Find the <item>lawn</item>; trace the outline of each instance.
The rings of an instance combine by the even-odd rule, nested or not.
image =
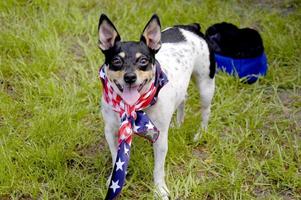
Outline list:
[[[203,133],[199,143],[193,143],[193,137],[200,127],[200,111],[199,98],[195,86],[190,84],[184,124],[180,127],[174,126],[169,130],[169,148],[166,164],[166,179],[173,199],[301,199],[301,193],[301,6],[298,0],[275,1],[271,0],[239,1],[187,1],[129,1],[94,0],[60,1],[28,0],[12,1],[0,1],[0,17],[1,21],[0,44],[1,53],[0,66],[0,200],[19,199],[25,200],[38,199],[103,199],[106,193],[105,183],[111,169],[110,153],[103,134],[103,123],[99,108],[101,86],[97,76],[98,69],[104,58],[97,46],[97,28],[99,15],[104,12],[113,20],[123,40],[138,40],[141,32],[152,13],[158,13],[163,28],[177,24],[200,22],[203,32],[211,25],[218,22],[227,21],[242,27],[252,27],[258,30],[262,35],[269,64],[268,75],[252,85],[244,84],[237,79],[221,73],[216,74],[216,89],[208,131]],[[121,199],[153,199],[152,171],[153,167],[152,146],[142,138],[134,137],[127,183],[122,192]]]

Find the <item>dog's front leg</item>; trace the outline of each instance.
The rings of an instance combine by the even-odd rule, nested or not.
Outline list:
[[[117,155],[118,145],[118,138],[117,138],[119,123],[118,125],[119,119],[115,112],[103,102],[102,105],[102,109],[101,109],[103,117],[105,124],[104,133],[105,131],[105,137],[109,147],[111,153],[112,161],[112,171],[113,171]],[[109,185],[112,173],[108,178],[107,182],[107,186]]]
[[[110,126],[105,125],[105,136],[107,143],[108,143],[111,154],[112,160],[112,170],[114,169],[115,161],[117,156],[117,152],[118,146],[116,133],[114,132]],[[111,173],[107,181],[107,187],[110,183],[110,181],[112,173]]]
[[[154,169],[154,181],[156,189],[156,194],[155,194],[157,198],[166,199],[168,199],[169,193],[169,191],[166,185],[165,180],[165,168],[164,170],[165,160],[168,148],[168,129],[160,132],[160,135],[157,141],[153,144],[154,152],[154,160],[155,164]]]

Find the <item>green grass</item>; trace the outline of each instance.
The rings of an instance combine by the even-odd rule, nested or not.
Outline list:
[[[189,88],[189,97],[186,108],[186,116],[184,124],[179,128],[171,128],[169,132],[169,148],[166,165],[166,179],[173,199],[301,199],[301,49],[301,8],[300,1],[175,1],[113,1],[109,0],[47,1],[0,1],[1,30],[0,35],[0,48],[1,52],[0,69],[0,199],[103,199],[106,193],[105,183],[111,169],[110,155],[103,133],[103,123],[99,110],[99,101],[101,93],[101,86],[97,76],[98,67],[103,63],[103,56],[97,46],[97,28],[99,15],[104,12],[113,20],[124,40],[137,40],[146,22],[155,11],[160,17],[163,28],[180,23],[200,22],[203,31],[212,24],[223,21],[233,22],[241,27],[249,26],[258,29],[262,35],[269,62],[268,75],[253,85],[242,84],[239,80],[220,73],[216,77],[216,89],[208,131],[204,133],[198,145],[192,142],[194,134],[200,127],[199,97],[193,83]],[[152,180],[153,160],[151,145],[143,139],[135,137],[133,144],[127,184],[124,188],[121,199],[151,199],[153,184]]]

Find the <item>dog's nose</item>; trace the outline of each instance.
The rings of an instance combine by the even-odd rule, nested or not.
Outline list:
[[[134,83],[137,79],[137,75],[135,73],[131,72],[127,73],[124,75],[124,81],[129,84],[130,84]]]

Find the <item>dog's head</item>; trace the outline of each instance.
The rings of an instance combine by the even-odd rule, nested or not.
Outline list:
[[[157,15],[153,15],[145,27],[138,42],[128,41],[130,42],[122,42],[119,34],[113,24],[106,15],[102,14],[100,17],[98,26],[99,36],[99,46],[105,56],[106,75],[115,92],[125,99],[129,101],[136,99],[137,100],[138,96],[144,93],[148,90],[155,75],[155,55],[161,47],[161,28],[159,19]]]

